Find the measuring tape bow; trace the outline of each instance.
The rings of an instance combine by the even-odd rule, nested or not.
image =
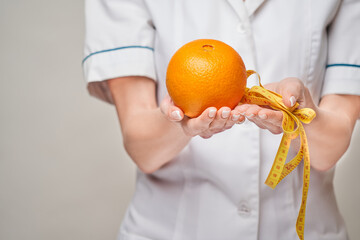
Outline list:
[[[241,103],[245,103],[269,106],[275,110],[282,111],[283,115],[282,126],[283,130],[283,134],[281,142],[271,169],[265,182],[270,187],[274,189],[281,180],[283,179],[298,166],[302,159],[304,159],[303,179],[302,200],[296,223],[296,231],[300,239],[303,240],[304,238],[305,212],[310,178],[310,160],[306,135],[302,123],[310,123],[316,116],[315,111],[309,108],[298,109],[299,104],[297,102],[291,109],[285,106],[282,100],[282,96],[276,93],[266,89],[261,84],[260,77],[258,73],[252,70],[247,70],[247,77],[253,74],[257,74],[259,81],[259,86],[254,86],[250,89],[246,88],[244,96]],[[300,147],[298,153],[293,159],[286,163],[286,160],[291,141],[297,137],[300,136]]]

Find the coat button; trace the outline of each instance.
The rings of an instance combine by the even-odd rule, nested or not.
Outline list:
[[[238,206],[238,214],[243,217],[247,217],[251,215],[251,208],[250,208],[248,203],[245,201],[241,201]]]
[[[237,26],[237,31],[242,34],[244,34],[246,31],[245,26],[241,23],[240,22]]]

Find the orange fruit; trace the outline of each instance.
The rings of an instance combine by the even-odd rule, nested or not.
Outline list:
[[[240,102],[244,94],[247,76],[245,66],[241,57],[232,47],[218,40],[206,39],[199,39],[186,44],[176,51],[170,61],[167,69],[166,82],[167,90],[175,105],[179,107],[187,116],[192,118],[200,115],[207,107],[216,107],[217,109],[226,106],[232,109]]]

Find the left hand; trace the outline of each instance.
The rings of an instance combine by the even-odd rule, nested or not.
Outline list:
[[[314,109],[316,112],[316,106],[314,103],[308,88],[306,88],[301,80],[297,78],[286,78],[282,80],[283,81],[268,84],[264,86],[265,88],[278,93],[278,94],[282,95],[285,106],[290,107],[294,106],[297,101],[299,104],[299,108],[303,108],[308,107]],[[237,107],[239,113],[243,115],[249,120],[255,123],[260,128],[269,130],[272,134],[279,134],[283,132],[282,125],[283,113],[279,111],[266,106],[260,106],[252,104],[243,104]]]

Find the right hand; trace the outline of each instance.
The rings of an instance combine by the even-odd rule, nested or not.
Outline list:
[[[192,137],[198,135],[203,138],[207,139],[214,135],[214,134],[219,133],[231,128],[234,124],[238,123],[239,124],[245,122],[245,117],[236,109],[240,106],[235,107],[232,111],[229,107],[223,107],[218,110],[214,107],[210,107],[204,110],[201,115],[195,118],[190,118],[184,115],[183,111],[179,108],[175,106],[171,98],[167,95],[162,101],[160,105],[160,110],[168,120],[174,122],[178,122],[181,126],[185,134]]]

